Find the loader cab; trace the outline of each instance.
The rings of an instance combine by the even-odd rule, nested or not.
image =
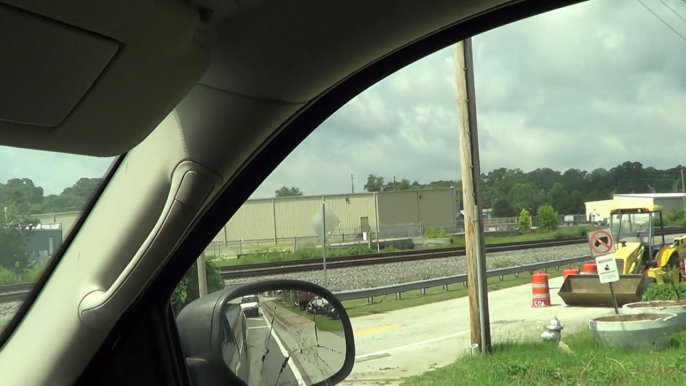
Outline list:
[[[658,205],[653,207],[635,208],[618,208],[610,211],[610,225],[617,249],[626,248],[643,248],[642,260],[648,266],[655,266],[659,252],[666,242],[664,234],[662,210]],[[659,236],[656,237],[656,228],[660,229]]]

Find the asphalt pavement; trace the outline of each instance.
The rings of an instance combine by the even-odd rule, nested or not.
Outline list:
[[[298,386],[303,384],[299,380],[294,371],[298,371],[291,359],[288,364],[284,361],[288,355],[286,350],[283,346],[278,337],[273,332],[270,338],[270,323],[263,314],[259,318],[247,318],[248,331],[247,335],[248,341],[250,360],[250,373],[248,383],[251,386]]]
[[[468,301],[466,297],[384,313],[353,318],[352,322],[356,340],[356,361],[353,371],[343,384],[363,385],[398,384],[405,377],[416,375],[450,364],[470,350],[469,312]],[[538,339],[548,321],[554,316],[558,317],[564,327],[563,336],[588,328],[588,319],[614,314],[612,308],[587,308],[566,306],[557,293],[563,281],[562,277],[550,279],[551,307],[531,308],[531,284],[489,292],[490,319],[493,341]]]

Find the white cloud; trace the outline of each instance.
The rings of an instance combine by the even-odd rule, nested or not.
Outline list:
[[[597,0],[527,19],[483,34],[473,39],[481,159],[483,172],[500,167],[531,169],[542,167],[558,169],[611,167],[628,160],[641,161],[644,165],[665,168],[683,164],[679,151],[686,143],[681,133],[686,124],[686,115],[682,112],[686,99],[686,43],[639,3]],[[413,64],[381,81],[338,111],[295,150],[256,192],[255,197],[271,197],[275,188],[283,185],[300,187],[307,195],[350,191],[350,174],[354,172],[358,191],[369,173],[379,174],[390,180],[394,175],[426,183],[433,180],[459,178],[460,173],[453,45]],[[686,25],[659,1],[642,0],[682,34],[686,31]],[[686,3],[667,1],[670,6],[686,15]]]

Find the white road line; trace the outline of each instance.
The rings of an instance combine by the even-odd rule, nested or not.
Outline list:
[[[292,357],[288,362],[289,367],[293,373],[295,378],[299,385],[305,386],[307,385],[299,370],[297,368]],[[284,358],[288,357],[288,352],[285,348],[278,336],[276,331],[272,330],[272,336],[276,342]],[[264,314],[262,316],[267,325],[266,327],[271,328],[271,324],[268,320]]]
[[[354,359],[361,359],[369,357],[378,356],[394,351],[398,351],[417,346],[437,342],[446,339],[448,339],[468,334],[470,333],[470,329],[466,331],[464,331],[440,337],[418,342],[413,343],[405,345],[399,346],[376,352],[367,354],[357,355]]]
[[[248,330],[259,329],[269,328],[269,326],[265,325],[264,326],[260,326],[248,327]]]

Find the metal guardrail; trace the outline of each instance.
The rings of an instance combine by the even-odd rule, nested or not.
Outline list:
[[[424,280],[358,290],[341,291],[332,293],[341,301],[360,299],[370,299],[381,296],[393,294],[398,294],[409,291],[418,290],[424,290],[428,288],[443,286],[460,283],[467,283],[467,275],[463,274]],[[487,271],[487,277],[501,277],[513,274],[517,275],[523,272],[532,272],[538,270],[564,266],[580,263],[593,260],[591,255],[582,256],[511,267],[496,269]]]

